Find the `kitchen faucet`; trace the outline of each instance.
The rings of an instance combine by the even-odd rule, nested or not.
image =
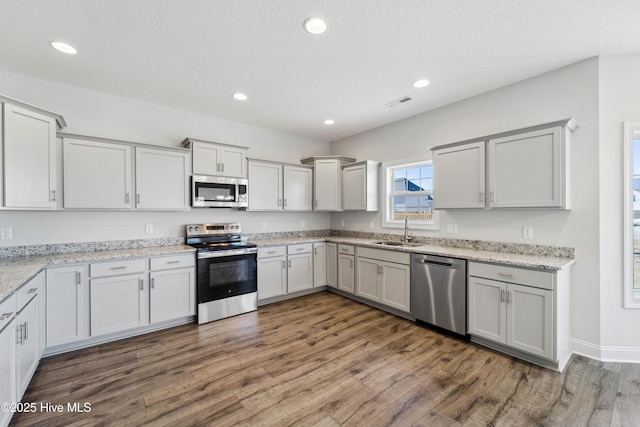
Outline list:
[[[409,236],[408,231],[409,233],[408,222],[408,215],[405,215],[404,229],[404,233],[403,242],[406,243],[410,242],[412,240],[412,236]]]

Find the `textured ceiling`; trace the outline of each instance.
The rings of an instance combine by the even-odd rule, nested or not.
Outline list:
[[[20,73],[288,132],[330,142],[598,55],[640,52],[640,0],[189,0],[0,0],[0,69]],[[326,33],[314,37],[302,29],[304,19],[319,15],[329,24]],[[79,50],[78,55],[69,56],[56,52],[47,44],[54,39],[68,42]],[[432,83],[422,90],[411,87],[412,81],[424,77]],[[413,100],[391,108],[384,105],[407,94]],[[236,90],[248,94],[249,100],[241,104],[230,97]],[[331,128],[322,123],[327,117],[337,121]]]

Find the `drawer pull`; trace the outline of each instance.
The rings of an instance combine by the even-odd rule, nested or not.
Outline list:
[[[38,288],[32,288],[26,293],[32,294],[36,292],[37,292]]]
[[[498,272],[499,273],[495,273],[499,276],[507,278],[513,278],[513,275],[508,273],[504,273]]]
[[[178,260],[174,260],[172,261],[167,261],[166,264],[177,264],[181,262]]]
[[[110,267],[110,270],[122,270],[128,268],[125,266],[120,266],[116,267]]]
[[[141,291],[144,290],[144,281],[141,279],[139,279],[139,288]]]
[[[271,251],[266,252],[269,254],[274,254],[278,251],[273,250]]]
[[[0,317],[0,321],[6,320],[12,316],[14,312],[7,312],[9,313],[5,313],[1,316]]]
[[[504,302],[505,300],[505,290],[501,290],[501,302]]]
[[[155,289],[155,279],[153,278],[151,278],[151,289]]]
[[[304,248],[297,248],[296,251],[303,251],[306,249]]]

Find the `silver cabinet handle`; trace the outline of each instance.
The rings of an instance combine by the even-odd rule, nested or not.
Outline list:
[[[513,278],[513,274],[507,273],[497,272],[496,274],[499,276],[507,278]]]
[[[284,259],[283,261],[281,261],[282,268],[283,270],[286,266]]]
[[[22,325],[18,325],[16,329],[16,344],[20,345],[23,344],[23,338]]]
[[[77,285],[81,285],[81,272],[77,271],[79,272],[76,272],[76,281]]]
[[[479,192],[480,202],[484,202],[484,194],[481,190],[481,192]]]
[[[316,198],[315,203],[315,208],[319,207],[318,206],[318,201]]]
[[[32,288],[26,293],[32,294],[38,291],[38,288]]]
[[[511,304],[513,301],[513,296],[511,291],[507,291],[507,304]]]
[[[287,200],[285,197],[283,204],[284,207],[288,206],[287,205]]]
[[[490,201],[493,203],[495,200],[494,193],[492,190],[490,193]]]
[[[282,199],[279,198],[277,202],[277,206],[281,206],[282,202]]]
[[[140,193],[137,193],[136,198],[136,204],[138,204],[139,206],[140,202]]]
[[[350,260],[350,266],[352,269],[354,265],[354,261],[352,260]]]
[[[172,261],[167,261],[166,264],[177,264],[181,262],[178,260],[174,260]]]
[[[144,284],[142,279],[139,279],[139,288],[141,291],[144,290]]]
[[[120,270],[128,268],[125,266],[119,266],[117,267],[110,267],[110,270]]]
[[[49,201],[56,201],[56,190],[54,189],[55,190],[51,190],[51,200]]]
[[[28,322],[25,322],[24,325],[24,339],[25,341],[28,340]]]
[[[306,249],[303,247],[301,248],[297,248],[296,251],[303,251]]]
[[[288,267],[291,268],[291,260],[288,260]]]
[[[317,247],[315,247],[314,250],[314,255],[317,255]]]
[[[7,312],[9,313],[5,313],[1,316],[0,317],[0,321],[6,320],[12,316],[14,312]]]
[[[151,289],[155,289],[155,279],[153,278],[151,278]]]
[[[219,172],[220,170],[220,163],[216,163],[216,172]]]
[[[501,290],[501,302],[504,302],[505,300],[505,290]]]
[[[125,195],[125,204],[129,204],[130,200],[130,195],[131,194],[127,193]]]
[[[224,172],[224,163],[221,163],[221,172]]]
[[[267,251],[268,254],[274,254],[278,251],[273,250],[271,251]]]

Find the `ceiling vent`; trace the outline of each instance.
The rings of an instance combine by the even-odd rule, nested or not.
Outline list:
[[[408,102],[406,101],[410,101],[412,98],[407,95],[404,96],[386,104],[384,104],[388,107],[392,107]]]

